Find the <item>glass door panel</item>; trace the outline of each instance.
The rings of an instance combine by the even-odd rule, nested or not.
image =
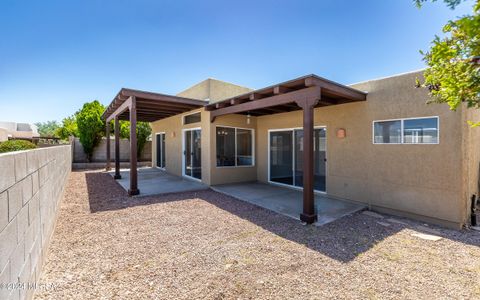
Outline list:
[[[196,178],[201,180],[201,130],[198,129],[194,130],[189,130],[185,131],[184,136],[184,175]]]
[[[303,163],[303,139],[304,137],[302,128],[293,130],[270,132],[270,181],[299,187],[303,187],[303,172],[304,168]],[[314,166],[314,189],[318,191],[326,191],[326,128],[318,128],[314,130]]]
[[[165,168],[166,164],[166,155],[165,138],[165,134],[161,134],[161,143],[162,155],[161,159],[162,167]]]
[[[157,134],[156,137],[156,166],[160,168],[164,168],[165,166],[165,134]]]
[[[192,157],[191,153],[192,145],[192,136],[191,131],[185,131],[184,138],[185,139],[184,144],[185,145],[184,152],[184,174],[188,176],[192,176],[192,162],[191,157]]]
[[[192,133],[192,160],[191,158],[192,164],[192,174],[191,176],[198,179],[201,179],[201,131],[199,130],[193,130]]]
[[[326,128],[320,128],[314,130],[314,189],[316,190],[326,192]]]
[[[303,130],[294,130],[295,140],[295,158],[294,179],[294,185],[296,186],[303,187]]]
[[[275,182],[291,185],[293,185],[293,176],[292,172],[293,168],[293,140],[292,131],[279,131],[275,132],[270,132],[270,181]]]

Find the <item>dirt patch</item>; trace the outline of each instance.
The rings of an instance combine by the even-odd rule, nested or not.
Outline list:
[[[391,299],[480,298],[480,233],[471,231],[454,231],[431,226],[439,233],[442,239],[435,241],[421,239],[411,235],[419,232],[419,223],[403,219],[399,222],[390,222],[388,218],[382,219],[389,227],[378,223],[379,219],[362,213],[346,217],[321,227],[301,225],[298,221],[212,191],[207,191],[166,195],[159,197],[128,198],[109,175],[99,172],[73,172],[70,178],[62,204],[59,218],[41,279],[42,283],[55,283],[56,290],[38,291],[35,299],[127,299],[205,298],[210,299],[253,298],[257,299],[294,298]]]

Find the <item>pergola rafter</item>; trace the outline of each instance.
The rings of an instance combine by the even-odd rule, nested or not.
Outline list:
[[[117,94],[105,111],[102,116],[107,122],[106,130],[107,144],[107,170],[110,170],[110,121],[114,119],[115,143],[115,179],[121,179],[120,168],[119,131],[119,120],[130,120],[130,187],[128,191],[128,195],[139,195],[137,171],[137,138],[136,131],[137,121],[152,122],[203,107],[206,103],[200,100],[142,91],[129,89],[121,89]]]

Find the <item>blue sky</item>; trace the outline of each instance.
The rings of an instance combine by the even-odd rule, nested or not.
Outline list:
[[[253,88],[257,88],[312,73],[346,84],[424,68],[418,49],[427,49],[435,34],[440,34],[442,26],[450,19],[471,12],[472,1],[468,1],[452,11],[441,2],[426,5],[419,11],[410,0],[366,0],[362,1],[330,0],[318,1],[246,0],[238,1],[72,0],[44,1],[1,0],[0,8],[0,121],[34,122],[61,119],[74,113],[85,102],[97,99],[107,105],[121,87],[125,87],[174,94],[204,79],[211,77]]]

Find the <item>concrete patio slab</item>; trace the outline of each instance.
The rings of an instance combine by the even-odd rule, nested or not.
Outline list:
[[[162,170],[155,168],[147,167],[147,168],[138,168],[138,187],[140,191],[139,196],[154,195],[170,193],[182,192],[200,190],[205,190],[209,188],[208,186],[200,182],[193,180],[169,174]],[[122,178],[116,181],[127,191],[128,191],[130,183],[129,169],[122,169],[120,171]],[[110,171],[109,174],[113,177],[115,171]]]
[[[303,196],[302,191],[263,183],[256,182],[250,183],[243,183],[219,185],[211,187],[213,190],[262,207],[293,218],[298,220],[303,207]],[[351,214],[366,208],[366,205],[357,204],[330,198],[316,193],[315,198],[315,206],[318,216],[318,220],[315,225],[320,226],[336,220],[347,215]]]

